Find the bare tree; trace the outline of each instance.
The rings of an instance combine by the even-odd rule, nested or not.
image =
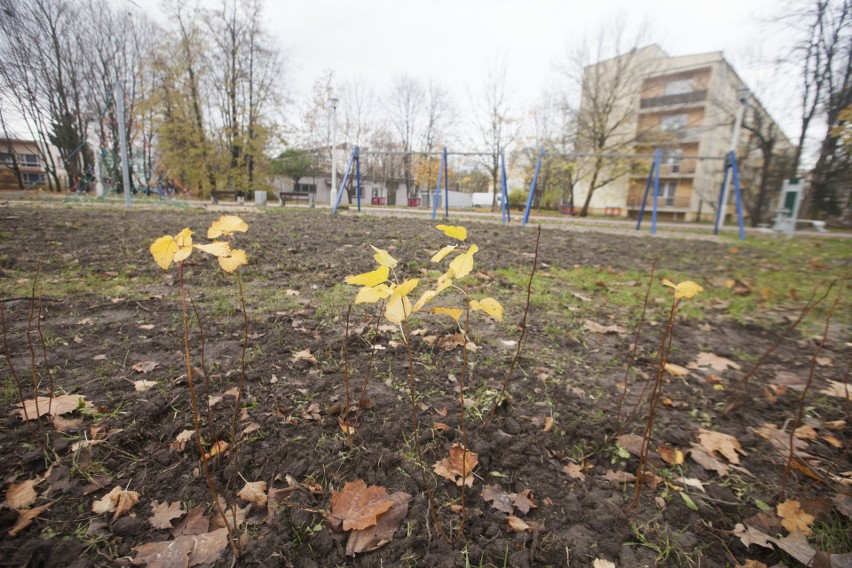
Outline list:
[[[417,189],[414,183],[413,161],[411,152],[415,150],[415,144],[422,131],[422,114],[425,97],[422,85],[415,79],[406,75],[397,75],[394,79],[385,101],[388,114],[388,121],[399,142],[403,154],[403,175],[409,197],[417,196]]]
[[[662,52],[655,44],[639,48],[646,41],[644,29],[631,36],[620,21],[601,28],[595,37],[588,39],[573,52],[563,70],[567,78],[580,93],[580,103],[577,118],[577,150],[597,155],[580,160],[578,176],[587,193],[579,215],[586,216],[595,191],[629,174],[634,166],[632,160],[604,157],[603,154],[626,154],[631,152],[637,139],[637,119],[642,79],[653,71]]]
[[[497,202],[500,156],[501,151],[511,145],[519,133],[520,123],[513,115],[510,94],[507,89],[508,77],[508,67],[505,59],[498,58],[487,67],[481,93],[476,96],[471,96],[471,104],[473,111],[473,130],[475,134],[474,146],[484,146],[488,153],[483,160],[483,164],[487,169],[492,181],[492,211],[496,210]]]

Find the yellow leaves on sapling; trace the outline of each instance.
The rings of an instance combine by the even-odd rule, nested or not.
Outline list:
[[[496,299],[489,297],[479,300],[472,300],[470,303],[471,310],[476,311],[480,310],[500,321],[503,319],[503,307]]]
[[[465,252],[456,256],[450,263],[449,268],[453,272],[455,279],[462,278],[471,272],[473,268],[473,255],[479,250],[478,246],[474,244]]]
[[[445,257],[456,249],[458,245],[446,245],[429,260],[433,263],[437,263],[441,261]]]
[[[241,266],[248,264],[247,254],[242,249],[231,249],[229,256],[221,256],[217,259],[222,269],[227,273],[233,272]]]
[[[156,263],[165,270],[169,268],[175,262],[181,262],[190,256],[192,249],[192,232],[189,228],[185,228],[175,236],[167,235],[156,239],[149,249]]]
[[[414,310],[410,301],[406,296],[392,294],[388,300],[385,307],[385,316],[388,321],[395,324],[399,324],[406,320]]]
[[[229,236],[235,232],[247,232],[248,226],[239,216],[233,215],[223,215],[217,220],[211,223],[207,235],[208,239],[214,239],[223,236]]]
[[[356,296],[355,304],[366,303],[375,303],[380,300],[387,299],[392,293],[391,288],[381,283],[380,285],[372,287],[362,287]]]
[[[385,265],[381,265],[376,270],[348,277],[344,280],[348,284],[370,287],[374,287],[387,281],[390,269]]]
[[[676,284],[669,280],[663,279],[661,284],[673,288],[675,291],[675,299],[691,299],[699,293],[704,291],[703,287],[693,281],[686,281]]]
[[[458,321],[463,314],[464,313],[462,309],[453,307],[436,307],[432,309],[431,308],[430,312],[437,315],[446,315]]]
[[[456,239],[460,241],[465,241],[467,237],[467,233],[465,228],[460,226],[440,225],[436,226],[436,228],[444,233],[448,237]]]
[[[202,245],[198,244],[194,245],[195,248],[216,257],[226,257],[232,254],[231,248],[228,242],[222,241],[216,241],[211,243]]]
[[[386,266],[391,269],[397,267],[398,261],[391,256],[386,250],[380,249],[376,247],[371,245],[371,248],[375,251],[374,258],[380,266]]]

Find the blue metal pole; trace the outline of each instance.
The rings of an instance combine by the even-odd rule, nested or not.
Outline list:
[[[356,179],[357,211],[361,213],[361,187],[360,164],[360,156],[356,154],[355,158],[356,174]]]
[[[432,220],[436,220],[437,208],[438,203],[440,196],[440,192],[441,180],[443,172],[444,164],[442,159],[439,166],[439,171],[432,206]]]
[[[336,201],[333,205],[332,210],[332,214],[336,214],[338,208],[343,194],[343,190],[345,186],[352,168],[353,163],[358,153],[358,148],[357,145],[354,149],[349,161],[347,167],[345,174],[338,190]]]
[[[501,196],[502,194],[501,213],[502,223],[505,224],[510,221],[510,212],[508,199],[507,180],[505,165],[505,156],[502,149],[500,153],[501,165]]]
[[[725,213],[723,209],[722,199],[725,196],[729,170],[731,166],[730,161],[730,152],[725,162],[725,167],[723,176],[723,180],[720,192],[716,218],[714,224],[714,230],[713,234],[717,235],[719,231],[720,219]]]
[[[743,205],[739,179],[738,164],[736,158],[735,152],[731,150],[730,154],[732,171],[732,180],[734,185],[736,197],[736,209],[738,218],[739,232],[740,240],[745,240],[745,235],[743,209]]]
[[[528,221],[537,183],[537,179],[543,159],[544,150],[544,146],[542,146],[539,153],[533,178],[531,184],[524,214],[522,225],[526,225]]]
[[[646,186],[639,212],[637,221],[636,230],[640,230],[642,220],[646,205],[648,194],[650,190],[653,177],[658,165],[658,155],[660,151],[659,149],[655,149],[654,158],[646,182]]]
[[[659,180],[661,160],[661,150],[657,149],[655,153],[656,166],[654,170],[654,189],[653,198],[652,219],[651,234],[654,235],[656,231],[656,226],[658,209],[659,187]]]
[[[444,182],[445,193],[444,197],[445,213],[445,217],[449,219],[449,204],[448,173],[447,152],[447,148],[443,146],[442,157],[442,161],[444,176]],[[440,171],[439,173],[439,185],[440,183]]]

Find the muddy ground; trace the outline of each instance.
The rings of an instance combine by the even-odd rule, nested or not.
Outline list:
[[[655,488],[643,487],[638,506],[626,512],[634,496],[634,482],[618,480],[620,472],[636,472],[635,448],[618,448],[615,436],[644,431],[647,403],[621,428],[619,404],[651,263],[658,254],[657,278],[692,278],[706,287],[723,286],[731,271],[772,263],[772,251],[730,243],[543,229],[535,283],[551,290],[529,307],[522,353],[509,382],[509,400],[490,423],[484,422],[513,358],[524,314],[527,278],[534,259],[535,228],[466,222],[471,241],[480,247],[469,283],[472,297],[493,296],[505,305],[504,321],[473,315],[468,370],[462,377],[463,349],[451,340],[455,324],[449,317],[417,316],[409,325],[420,444],[441,530],[433,522],[412,435],[408,356],[399,331],[376,319],[376,305],[355,305],[349,318],[350,338],[343,354],[347,309],[357,290],[342,279],[375,268],[369,244],[386,249],[399,260],[398,275],[435,281],[429,256],[450,241],[427,219],[381,218],[315,210],[291,209],[241,213],[251,228],[238,238],[251,262],[242,272],[248,315],[245,389],[239,419],[239,476],[234,486],[232,450],[209,461],[219,491],[229,498],[248,481],[266,481],[269,488],[289,488],[278,507],[252,506],[243,526],[243,552],[237,566],[589,566],[599,557],[623,567],[662,565],[720,567],[750,560],[798,565],[787,553],[756,545],[746,548],[732,530],[742,522],[773,535],[787,535],[774,513],[782,488],[785,458],[756,430],[766,423],[790,430],[819,341],[796,330],[762,363],[738,407],[723,413],[741,378],[782,335],[811,292],[802,288],[765,311],[734,319],[723,303],[694,299],[701,312],[676,319],[670,361],[687,368],[703,352],[731,360],[742,369],[693,366],[685,377],[666,375],[651,444],[686,451],[684,463],[668,464],[653,454],[649,466],[659,478]],[[0,464],[3,489],[37,477],[35,507],[50,504],[25,530],[8,537],[19,514],[6,505],[0,512],[0,566],[128,566],[138,545],[172,538],[174,532],[149,523],[153,502],[180,502],[183,511],[198,505],[215,518],[193,441],[180,450],[174,439],[193,424],[183,347],[182,310],[177,268],[160,270],[147,250],[156,237],[192,227],[198,243],[219,212],[197,209],[133,209],[16,206],[0,211],[0,288],[11,360],[28,398],[32,398],[33,359],[41,393],[82,395],[94,408],[65,414],[50,434],[13,414],[18,395],[9,365],[4,364]],[[847,419],[849,401],[819,393],[833,381],[848,381],[850,351],[848,293],[820,353],[804,417],[816,435],[805,440],[809,468],[789,473],[786,499],[822,499],[818,520],[838,533],[832,553],[849,552],[849,508],[842,499],[851,427],[834,422]],[[243,322],[234,281],[197,250],[186,264],[187,290],[196,301],[205,339],[203,357],[212,395],[222,395],[239,383]],[[374,551],[346,557],[346,534],[334,531],[324,517],[333,491],[356,479],[412,495],[407,514],[391,542]],[[468,448],[479,456],[473,486],[466,491],[464,535],[449,542],[439,534],[459,526],[460,489],[431,470],[459,440],[459,380],[465,383]],[[669,307],[670,289],[655,285],[621,417],[630,413],[655,371],[654,362]],[[706,470],[688,452],[703,428],[736,436],[743,450],[736,465],[716,453],[727,472]],[[523,532],[511,532],[506,515],[481,497],[486,485],[511,493],[529,491],[536,508],[513,513],[531,527]],[[212,407],[212,425],[200,416],[206,443],[228,439],[236,398],[226,394]],[[346,400],[345,373],[347,366],[353,408],[365,376],[370,378],[352,445],[338,422]],[[117,486],[140,493],[140,501],[122,516],[93,513],[92,506]],[[38,266],[44,353],[28,296]],[[199,329],[190,330],[193,367],[203,368]],[[233,555],[226,549],[212,565],[232,566]],[[206,393],[204,374],[193,372],[201,401]],[[820,551],[830,546],[815,536],[810,544]],[[587,321],[611,328],[607,334],[592,330]],[[156,382],[147,390],[135,390],[140,380]],[[809,268],[815,283],[820,280],[820,266]],[[445,302],[460,304],[451,292]]]

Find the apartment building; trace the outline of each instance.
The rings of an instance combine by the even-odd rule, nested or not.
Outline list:
[[[39,188],[48,189],[47,166],[43,158],[44,154],[36,141],[1,138],[0,143],[0,190],[29,190]],[[55,164],[62,164],[57,148],[50,146],[49,151]],[[58,173],[64,188],[67,184],[67,174],[64,168],[59,167]]]
[[[688,220],[715,218],[724,169],[724,158],[730,148],[733,125],[740,98],[747,87],[720,52],[670,57],[658,46],[652,45],[611,60],[601,62],[587,68],[587,76],[600,75],[598,65],[627,77],[631,84],[622,86],[615,140],[623,143],[619,148],[621,152],[644,155],[653,154],[656,147],[661,149],[662,159],[657,207],[661,218]],[[590,202],[590,212],[618,211],[623,216],[635,216],[640,209],[651,161],[645,158],[634,160],[611,182],[595,191]],[[749,94],[745,119],[765,126],[775,123],[758,101]],[[753,168],[762,157],[744,144],[749,138],[743,134],[737,156],[740,163],[747,159]],[[588,192],[589,179],[582,179],[575,189],[575,203],[582,203]],[[781,133],[775,151],[782,152],[793,147]],[[726,214],[734,214],[733,200]],[[581,114],[588,101],[581,99]],[[760,113],[760,121],[753,120],[755,113]],[[653,205],[649,195],[648,210]],[[634,68],[626,72],[627,64]]]

